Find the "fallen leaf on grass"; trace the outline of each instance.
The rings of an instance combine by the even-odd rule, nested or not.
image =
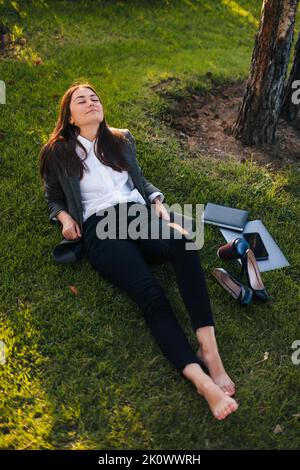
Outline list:
[[[76,287],[74,286],[69,286],[69,287],[71,291],[74,295],[78,295],[78,291]]]
[[[263,359],[264,361],[268,360],[269,356],[269,352],[265,352],[264,355]]]
[[[259,363],[267,361],[269,357],[269,352],[265,352],[263,357],[264,358],[260,360],[253,364],[259,364]]]
[[[282,426],[278,424],[277,424],[274,429],[273,431],[275,434],[282,433],[284,430]]]

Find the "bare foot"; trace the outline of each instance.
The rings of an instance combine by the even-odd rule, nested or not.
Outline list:
[[[200,347],[196,353],[197,357],[204,363],[208,370],[210,376],[214,383],[220,387],[227,395],[231,396],[235,394],[235,385],[228,375],[225,370],[221,359],[217,349],[213,348],[210,352],[203,351]]]
[[[238,406],[237,402],[226,393],[225,393],[210,379],[203,384],[197,388],[197,392],[201,395],[206,399],[213,414],[218,420],[224,420],[228,415],[237,410]]]

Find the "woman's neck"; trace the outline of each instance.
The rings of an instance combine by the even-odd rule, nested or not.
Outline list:
[[[88,127],[84,127],[80,128],[80,135],[85,138],[93,142],[95,140],[97,133],[98,129],[98,125],[97,127],[93,126],[86,126]]]

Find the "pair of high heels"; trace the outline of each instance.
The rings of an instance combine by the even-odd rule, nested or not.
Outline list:
[[[225,260],[240,259],[242,264],[241,275],[246,274],[248,286],[241,282],[232,275],[222,268],[214,268],[213,274],[217,281],[242,305],[248,305],[255,298],[261,301],[266,301],[270,300],[263,283],[257,262],[255,256],[248,243],[244,238],[239,237],[222,246],[217,251],[218,258]]]

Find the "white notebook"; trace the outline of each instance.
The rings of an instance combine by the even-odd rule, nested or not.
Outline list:
[[[259,233],[266,248],[270,257],[266,260],[261,260],[257,261],[259,268],[261,272],[267,271],[284,267],[289,265],[288,261],[270,234],[264,225],[261,220],[254,220],[247,223],[242,233],[237,231],[220,228],[220,230],[224,237],[227,242],[229,242],[234,239],[238,237],[242,237],[244,233],[257,232]]]

